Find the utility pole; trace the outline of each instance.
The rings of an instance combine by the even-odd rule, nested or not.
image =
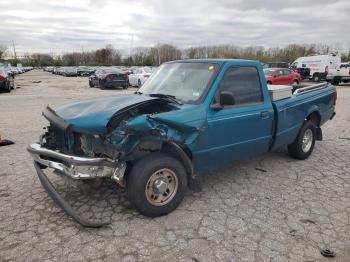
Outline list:
[[[13,48],[14,58],[17,59],[15,45],[14,40],[12,40]]]

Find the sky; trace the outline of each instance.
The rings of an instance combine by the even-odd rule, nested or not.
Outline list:
[[[59,54],[75,51],[86,51],[104,47],[109,44],[120,50],[128,51],[140,46],[151,46],[162,43],[169,43],[182,48],[201,45],[232,44],[240,46],[249,46],[280,47],[295,43],[299,44],[318,43],[329,44],[339,51],[344,52],[350,49],[350,0],[212,0],[177,0],[173,1],[159,0],[53,0],[0,0],[0,26],[1,32],[0,45],[7,45],[12,52],[12,41],[14,41],[16,50],[19,55],[26,53],[41,52]]]

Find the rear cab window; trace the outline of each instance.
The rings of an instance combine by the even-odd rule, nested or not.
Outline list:
[[[255,104],[261,104],[264,102],[261,84],[258,70],[254,67],[232,67],[227,69],[220,83],[213,102],[219,102],[219,96],[220,92],[225,91],[231,92],[233,94],[235,101],[235,105],[232,107],[241,106]]]

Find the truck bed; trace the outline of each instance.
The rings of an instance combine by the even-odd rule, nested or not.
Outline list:
[[[315,85],[305,88],[297,89],[290,98],[283,99],[272,102],[275,113],[274,117],[273,138],[274,136],[272,147],[271,145],[271,150],[277,149],[284,145],[292,143],[295,139],[304,121],[310,114],[315,112],[318,114],[320,122],[320,126],[329,119],[330,119],[334,111],[333,96],[336,91],[335,87],[327,83]]]

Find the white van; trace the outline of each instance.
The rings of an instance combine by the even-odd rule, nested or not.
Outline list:
[[[313,56],[301,57],[297,59],[292,63],[291,68],[295,69],[301,74],[303,78],[308,78],[313,80],[317,82],[323,79],[326,79],[329,70],[338,68],[340,66],[341,60],[340,56],[333,54],[327,55],[317,55]]]

